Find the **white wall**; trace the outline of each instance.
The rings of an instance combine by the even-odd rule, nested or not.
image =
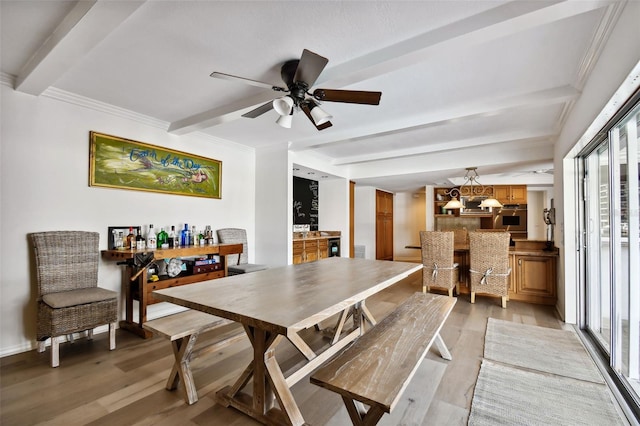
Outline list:
[[[263,148],[256,152],[256,165],[255,178],[256,196],[255,211],[256,233],[254,242],[256,246],[256,262],[273,267],[287,265],[292,256],[291,233],[293,222],[291,213],[293,204],[292,169],[288,159],[286,147],[270,147]]]
[[[543,212],[545,208],[549,208],[550,206],[548,194],[551,191],[543,190],[532,190],[527,192],[527,221],[528,239],[533,240],[547,240],[547,227],[544,221],[544,216]]]
[[[578,150],[593,137],[599,128],[589,128],[622,84],[638,86],[638,76],[628,76],[640,60],[640,2],[632,1],[626,4],[581,94],[570,113],[554,147],[555,191],[554,198],[556,206],[556,244],[560,249],[558,300],[557,308],[564,320],[569,323],[576,323],[578,310],[578,269],[577,218],[575,189],[576,185],[573,159]],[[617,106],[613,105],[610,111],[614,112],[620,105],[620,101]],[[624,96],[619,100],[624,101]]]
[[[404,192],[395,194],[394,201],[394,260],[405,261],[417,261],[421,262],[420,250],[404,248],[408,245],[420,245],[419,232],[426,230],[425,226],[426,222],[426,202],[424,193],[412,193]]]
[[[360,186],[356,185],[354,197],[355,206],[354,223],[354,245],[365,245],[365,259],[376,259],[376,188],[368,186]]]
[[[213,229],[231,225],[247,228],[249,240],[254,238],[255,198],[254,151],[233,143],[215,140],[200,134],[177,136],[167,133],[160,123],[111,108],[108,114],[106,106],[89,102],[87,107],[61,101],[45,96],[36,97],[16,92],[5,84],[1,84],[1,155],[0,258],[0,356],[31,349],[35,345],[36,313],[36,288],[27,237],[30,232],[53,230],[83,230],[100,232],[100,249],[107,249],[107,227],[111,225],[130,225],[178,226],[185,222],[201,227],[211,225]],[[223,161],[222,196],[221,200],[92,187],[88,187],[89,134],[92,130],[217,159]],[[99,272],[100,286],[121,292],[121,267],[112,262],[100,262]],[[161,304],[150,306],[149,315],[153,317],[154,309],[162,309]],[[121,318],[125,305],[120,297]],[[252,250],[248,257],[255,257]]]
[[[319,180],[319,231],[341,231],[341,257],[349,257],[349,181],[344,179]]]

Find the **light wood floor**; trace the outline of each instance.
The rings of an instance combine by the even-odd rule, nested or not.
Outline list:
[[[166,391],[164,387],[173,359],[169,341],[158,337],[146,341],[125,331],[118,330],[116,351],[108,351],[108,333],[96,335],[93,341],[82,339],[60,345],[60,368],[48,367],[49,350],[42,354],[32,351],[0,359],[0,425],[38,425],[42,424],[83,425],[252,425],[257,423],[231,408],[224,408],[214,402],[215,391],[233,382],[251,359],[250,345],[246,340],[196,359],[191,363],[200,400],[192,406],[185,405],[181,393]],[[477,296],[475,305],[469,304],[469,295],[461,295],[441,333],[453,356],[452,362],[441,359],[436,349],[432,348],[391,417],[386,415],[383,424],[466,425],[475,384],[481,363],[487,318],[492,317],[511,321],[556,328],[563,328],[552,307],[510,302],[506,310],[501,308],[499,298]],[[333,393],[310,384],[306,377],[293,387],[293,393],[307,422],[312,425],[346,425],[350,423],[340,398]],[[368,300],[367,305],[377,319],[381,318],[412,293],[421,290],[421,275],[415,275]],[[300,360],[291,346],[280,345],[277,357],[288,366]]]

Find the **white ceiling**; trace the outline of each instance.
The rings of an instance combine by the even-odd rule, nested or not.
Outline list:
[[[415,191],[427,184],[449,184],[463,176],[466,167],[477,166],[482,184],[513,183],[551,185],[553,162],[553,145],[624,5],[624,1],[284,1],[1,1],[1,73],[20,92],[68,99],[88,99],[147,117],[177,135],[196,131],[255,148],[286,143],[291,151],[323,159],[360,184],[372,185],[392,191]],[[299,58],[305,48],[330,59],[314,87],[382,91],[380,106],[324,102],[322,107],[334,117],[330,128],[318,132],[302,113],[296,113],[291,130],[276,125],[277,113],[272,110],[253,120],[240,115],[282,94],[270,90],[208,77],[213,70],[282,86],[278,68],[286,60]]]

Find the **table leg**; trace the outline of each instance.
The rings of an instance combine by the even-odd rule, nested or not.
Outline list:
[[[287,382],[275,358],[275,348],[284,337],[268,331],[245,326],[245,330],[253,347],[254,357],[252,363],[246,368],[233,386],[225,387],[216,394],[216,400],[224,406],[231,406],[264,423],[282,423],[283,421],[292,425],[303,425],[304,421],[292,395]],[[244,394],[241,390],[248,384],[252,379],[252,395]],[[280,409],[274,407],[276,399]]]
[[[166,390],[172,390],[176,389],[179,382],[181,382],[184,392],[185,402],[190,405],[198,401],[197,391],[190,368],[190,359],[199,333],[195,333],[191,335],[172,341],[172,345],[175,361],[166,385]]]

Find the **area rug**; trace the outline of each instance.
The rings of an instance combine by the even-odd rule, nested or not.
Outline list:
[[[485,338],[484,358],[529,369],[597,383],[604,383],[602,376],[574,330],[562,330],[523,324],[489,318]]]
[[[468,424],[473,426],[490,425],[620,425],[625,424],[616,410],[606,385],[560,376],[533,371],[498,363],[485,359],[482,363],[475,389]]]

